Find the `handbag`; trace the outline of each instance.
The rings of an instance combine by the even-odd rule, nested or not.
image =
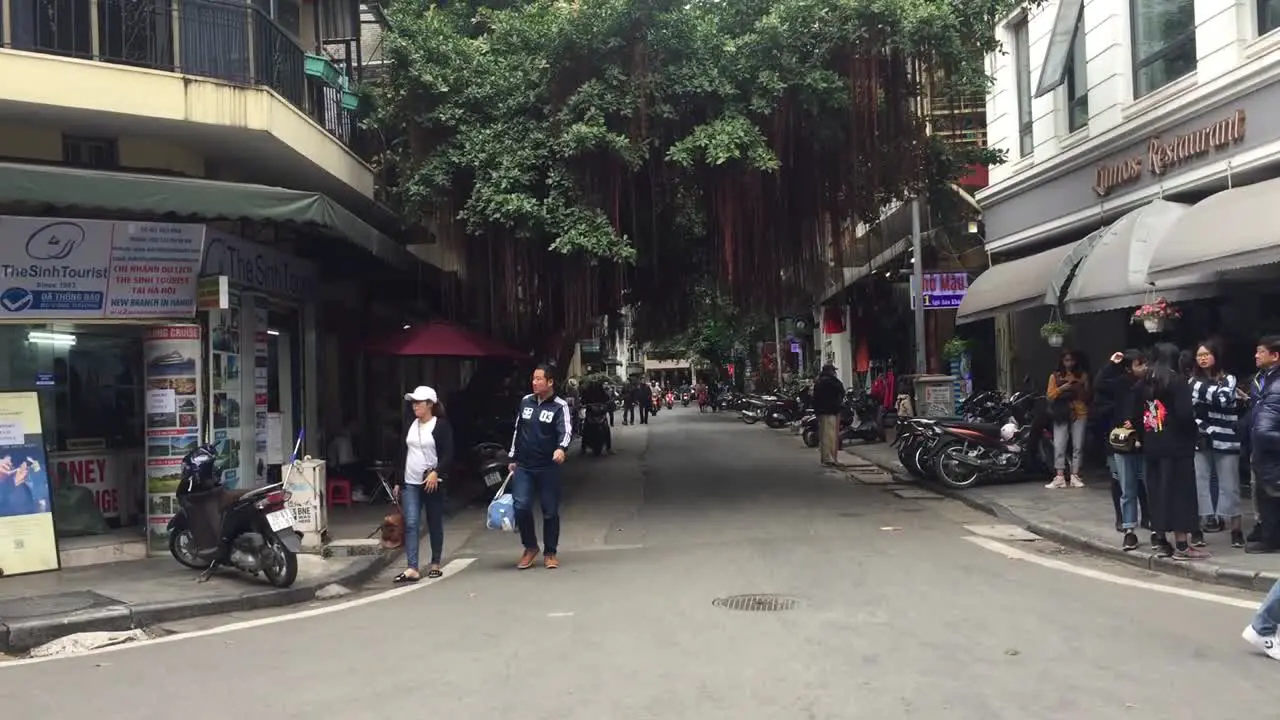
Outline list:
[[[1135,429],[1121,426],[1114,429],[1108,434],[1107,442],[1112,451],[1119,453],[1135,453],[1140,447],[1140,442]]]
[[[516,527],[513,495],[507,492],[507,487],[514,473],[508,473],[507,477],[499,488],[494,498],[489,504],[486,515],[486,528],[492,530],[499,530],[505,532],[516,532]]]

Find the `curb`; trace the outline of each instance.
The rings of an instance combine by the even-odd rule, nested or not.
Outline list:
[[[106,631],[117,632],[144,628],[158,624],[226,613],[257,610],[299,604],[314,600],[319,590],[333,584],[340,584],[350,588],[361,586],[373,579],[395,560],[401,551],[396,550],[368,556],[359,556],[347,567],[336,573],[319,578],[313,582],[284,589],[257,590],[236,596],[159,601],[134,604],[123,604],[80,610],[49,616],[0,623],[0,652],[8,654],[22,653],[63,636],[84,632]]]
[[[891,467],[856,453],[850,453],[892,475],[904,483],[925,487],[944,496],[958,501],[971,508],[1018,526],[1041,537],[1061,545],[1154,572],[1233,588],[1265,593],[1280,580],[1280,572],[1258,572],[1223,566],[1208,562],[1191,562],[1177,561],[1146,551],[1125,552],[1119,546],[1102,542],[1062,524],[1026,520],[999,502],[979,499],[963,491],[950,488],[937,482],[919,480]]]

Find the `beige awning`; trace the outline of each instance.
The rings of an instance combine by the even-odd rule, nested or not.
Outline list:
[[[965,323],[992,317],[999,314],[1019,311],[1055,303],[1061,289],[1078,259],[1072,253],[1081,240],[1033,255],[993,266],[982,273],[970,286],[957,312],[956,323]]]
[[[1214,274],[1194,273],[1153,283],[1147,277],[1152,255],[1170,229],[1192,206],[1186,204],[1155,200],[1125,215],[1101,232],[1082,243],[1081,261],[1066,292],[1063,308],[1068,315],[1123,309],[1140,305],[1154,293],[1171,301],[1210,297],[1218,293]]]
[[[1280,224],[1277,220],[1277,209],[1280,205],[1280,178],[1222,191],[1203,200],[1183,212],[1155,248],[1150,261],[1148,278],[1157,283],[1189,274],[1221,274],[1232,270],[1280,262]]]

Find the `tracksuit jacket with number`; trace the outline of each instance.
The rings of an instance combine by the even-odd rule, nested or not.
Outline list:
[[[554,395],[541,402],[535,394],[529,394],[522,399],[516,421],[509,456],[513,461],[525,468],[540,468],[554,465],[553,454],[558,449],[567,450],[572,439],[572,422],[568,405],[564,399]]]

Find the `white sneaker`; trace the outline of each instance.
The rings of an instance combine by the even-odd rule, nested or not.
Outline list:
[[[1052,481],[1044,486],[1045,488],[1052,489],[1061,489],[1067,487],[1067,481],[1061,476],[1056,476]]]
[[[1265,637],[1258,634],[1250,624],[1245,627],[1241,634],[1242,638],[1258,649],[1266,654],[1273,659],[1280,660],[1280,644],[1275,636]]]
[[[1085,484],[1082,480],[1078,475],[1072,475],[1070,479],[1070,487],[1075,488],[1084,488]]]

